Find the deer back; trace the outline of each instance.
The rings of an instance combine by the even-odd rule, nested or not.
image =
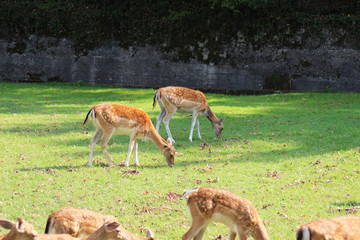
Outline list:
[[[180,110],[192,109],[196,109],[200,112],[206,111],[208,104],[205,95],[200,91],[182,87],[174,87],[171,86],[158,89],[155,95],[156,98],[161,100],[167,109],[167,105],[174,106]]]
[[[75,237],[81,237],[89,235],[94,232],[103,225],[106,220],[110,220],[117,221],[115,217],[109,215],[105,215],[85,209],[69,208],[65,208],[54,212],[49,215],[46,228],[45,233],[60,234],[69,234]]]
[[[316,240],[330,239],[343,240],[351,240],[360,239],[360,217],[350,216],[345,217],[338,217],[329,219],[325,219],[315,220],[300,226],[297,232],[297,240],[309,240],[307,239]]]

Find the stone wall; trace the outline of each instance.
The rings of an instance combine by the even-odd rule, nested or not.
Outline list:
[[[76,54],[70,40],[62,39],[40,38],[32,35],[30,38],[12,42],[5,40],[0,40],[0,80],[31,81],[37,80],[46,81],[80,82],[92,84],[107,84],[124,87],[159,87],[169,85],[175,85],[201,89],[222,90],[252,90],[259,91],[263,89],[267,77],[277,73],[287,77],[291,90],[296,91],[321,90],[360,91],[360,51],[354,48],[335,45],[336,37],[332,41],[322,42],[317,42],[310,40],[300,48],[278,47],[267,46],[255,51],[250,44],[235,44],[224,47],[221,61],[217,64],[206,64],[200,61],[193,60],[189,62],[171,61],[173,53],[166,53],[154,46],[122,48],[118,47],[116,42],[110,43],[101,48],[89,51],[86,55]],[[204,57],[208,50],[204,49]]]

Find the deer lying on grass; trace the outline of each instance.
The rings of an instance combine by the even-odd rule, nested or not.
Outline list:
[[[229,236],[229,240],[234,240],[237,234],[241,240],[246,240],[248,236],[252,236],[256,240],[268,240],[269,238],[264,225],[257,211],[253,205],[249,200],[242,198],[235,194],[225,190],[213,188],[200,187],[202,188],[191,189],[184,193],[182,197],[188,197],[187,206],[190,212],[192,220],[191,228],[183,235],[182,239],[185,240],[195,239],[200,240],[203,236],[207,227],[210,222],[219,222],[224,224],[229,227],[230,231]]]
[[[34,229],[31,224],[27,223],[22,219],[20,217],[16,223],[9,220],[3,219],[0,218],[0,226],[1,226],[7,229],[11,229],[10,233],[0,236],[0,240],[147,240],[155,240],[151,231],[148,231],[147,238],[138,237],[127,231],[122,228],[118,222],[111,221],[107,221],[98,229],[94,232],[88,236],[80,238],[75,238],[68,234],[38,234]]]
[[[74,237],[84,237],[89,235],[94,237],[89,238],[90,240],[95,239],[93,233],[98,229],[106,222],[118,222],[114,216],[109,215],[105,215],[85,209],[71,208],[65,208],[54,212],[49,215],[46,226],[45,233],[54,234],[69,234]],[[155,239],[153,233],[149,228],[147,231],[147,238],[139,237],[126,230],[118,223],[118,231],[122,234],[120,239],[129,240]]]
[[[99,228],[94,232],[88,236],[87,236],[80,238],[75,238],[72,236],[68,234],[39,234],[36,240],[127,240],[127,236],[124,232],[122,227],[121,226],[118,222],[110,221],[105,221],[101,227]]]
[[[170,166],[174,165],[175,148],[173,147],[170,139],[167,141],[162,138],[155,129],[150,118],[146,113],[146,112],[140,109],[115,103],[102,103],[96,105],[90,109],[83,124],[83,127],[89,120],[89,116],[93,118],[93,123],[96,128],[96,132],[91,142],[90,149],[90,153],[88,165],[92,166],[92,160],[94,147],[98,140],[103,136],[100,145],[107,160],[110,166],[114,166],[107,151],[107,143],[113,134],[130,136],[130,140],[127,157],[125,162],[125,166],[129,166],[129,159],[132,151],[135,145],[135,162],[137,166],[139,165],[138,158],[138,147],[137,138],[141,138],[150,139],[162,152],[168,165]]]
[[[86,209],[70,208],[64,208],[51,213],[48,217],[45,232],[47,234],[69,234],[74,237],[82,237],[87,236],[94,232],[101,227],[106,220],[111,221],[117,222],[117,219],[113,216],[109,215],[105,215],[92,211]]]
[[[6,229],[11,229],[9,230],[11,231],[4,235],[1,235],[0,238],[2,240],[33,240],[37,238],[38,234],[35,230],[32,225],[26,222],[21,218],[18,218],[17,222],[15,222],[2,218],[0,218],[0,226],[1,226]]]
[[[315,220],[300,226],[297,232],[297,240],[360,240],[360,217],[350,216],[346,217],[339,217],[328,219]]]
[[[212,124],[213,130],[217,137],[221,137],[221,133],[223,129],[223,124],[224,118],[218,119],[215,115],[211,110],[208,104],[205,96],[202,92],[182,87],[173,87],[171,86],[158,89],[155,93],[154,97],[153,106],[154,109],[158,101],[161,111],[157,119],[156,129],[158,132],[162,119],[168,136],[174,144],[175,141],[172,137],[169,126],[170,119],[171,119],[175,112],[192,112],[192,117],[191,126],[189,140],[191,143],[194,127],[196,122],[197,128],[198,138],[201,139],[199,123],[198,116],[200,114],[204,114]]]

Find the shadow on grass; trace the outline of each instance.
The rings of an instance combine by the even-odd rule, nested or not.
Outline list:
[[[85,164],[83,165],[72,165],[56,166],[38,167],[34,167],[24,168],[16,169],[19,171],[28,172],[35,171],[39,171],[45,173],[52,173],[56,170],[63,170],[70,171],[68,172],[74,171],[81,168],[87,167],[89,166]]]
[[[24,114],[28,113],[33,114],[55,114],[83,111],[84,108],[89,109],[95,104],[105,102],[115,102],[119,103],[124,102],[134,102],[141,101],[145,99],[149,99],[149,107],[152,106],[152,100],[155,90],[149,89],[119,89],[109,86],[78,85],[69,83],[19,84],[0,82],[0,91],[2,102],[7,103],[0,108],[0,113],[9,113],[16,114],[20,113]],[[87,112],[83,112],[85,117]]]
[[[165,161],[163,165],[151,165],[149,164],[137,166],[134,164],[130,164],[129,167],[126,167],[123,162],[119,164],[114,164],[115,166],[110,167],[107,163],[103,162],[99,162],[97,163],[93,163],[92,167],[87,165],[88,164],[79,165],[75,165],[53,166],[35,167],[23,168],[15,169],[15,171],[28,172],[39,172],[46,173],[50,174],[56,172],[57,170],[62,171],[74,172],[78,169],[89,168],[98,168],[107,169],[109,168],[123,170],[123,174],[130,174],[128,175],[140,173],[139,172],[139,170],[146,169],[170,169],[173,167],[169,167],[166,163]]]
[[[169,124],[174,138],[177,142],[174,146],[177,151],[181,151],[185,155],[197,155],[196,160],[178,162],[175,156],[175,163],[183,167],[189,164],[199,164],[198,159],[208,159],[207,163],[213,163],[221,161],[237,162],[246,161],[276,161],[285,159],[319,155],[359,147],[356,135],[360,135],[360,129],[355,127],[359,122],[359,109],[353,104],[359,101],[360,95],[354,95],[350,98],[337,94],[298,93],[290,95],[283,94],[256,96],[239,96],[209,95],[210,103],[218,117],[225,117],[223,136],[224,140],[214,140],[214,134],[209,123],[205,117],[200,117],[202,140],[197,139],[196,128],[193,135],[194,142],[188,142],[190,123],[190,119],[177,113]],[[47,140],[50,147],[61,145],[66,146],[89,147],[89,142],[95,132],[94,127],[89,124],[84,128],[80,128],[88,109],[95,102],[111,101],[120,102],[124,100],[130,102],[145,101],[152,105],[153,89],[118,89],[110,87],[88,86],[80,86],[68,84],[0,84],[6,88],[0,91],[4,93],[2,98],[7,104],[0,108],[0,113],[18,113],[41,114],[50,115],[56,113],[77,114],[81,112],[78,123],[70,122],[52,125],[50,121],[46,124],[36,123],[13,123],[10,128],[2,127],[2,133],[18,133]],[[109,147],[115,142],[121,146],[121,152],[126,152],[129,142],[129,137],[113,137],[109,143]],[[202,143],[208,144],[216,157],[209,157],[208,153],[198,149]],[[149,112],[155,125],[159,110],[158,106],[154,111]],[[164,139],[168,139],[162,123],[160,133]],[[79,133],[83,136],[66,137],[71,133]],[[158,152],[151,146],[150,153]],[[88,154],[88,150],[84,150],[81,154]],[[150,164],[146,167],[159,167]],[[236,156],[230,160],[229,155]],[[26,103],[32,103],[31,108]]]
[[[331,205],[339,207],[360,207],[360,201],[347,201],[349,202],[332,203]]]

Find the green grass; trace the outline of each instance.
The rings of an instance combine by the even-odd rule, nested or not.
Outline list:
[[[188,115],[175,114],[170,124],[177,152],[174,168],[169,168],[159,150],[149,141],[139,143],[139,160],[142,167],[108,167],[99,145],[95,146],[93,167],[87,167],[89,143],[94,133],[94,128],[91,123],[81,128],[82,123],[89,109],[96,103],[111,101],[142,108],[147,112],[155,124],[159,106],[152,110],[153,89],[124,89],[105,86],[95,86],[64,84],[16,84],[0,82],[0,216],[14,220],[20,216],[32,223],[39,232],[43,232],[48,214],[60,208],[72,206],[115,215],[127,229],[139,235],[145,236],[144,228],[151,227],[158,238],[165,239],[180,239],[190,226],[190,218],[187,212],[185,200],[167,198],[169,192],[182,193],[186,189],[202,186],[225,188],[253,202],[265,223],[271,239],[295,239],[295,232],[298,225],[314,219],[354,214],[344,210],[360,204],[359,182],[360,178],[359,154],[360,118],[360,95],[356,93],[298,93],[255,96],[230,96],[218,94],[206,94],[209,104],[218,117],[225,117],[223,139],[216,139],[210,124],[204,116],[199,118],[203,140],[198,140],[195,131],[192,144],[188,140],[190,121]],[[115,164],[123,163],[126,157],[129,138],[125,136],[115,136],[108,143],[109,152]],[[205,234],[205,239],[213,239],[219,235],[227,235],[228,231],[222,224],[212,224]],[[160,134],[167,137],[162,124]],[[133,155],[130,163],[135,164]]]

